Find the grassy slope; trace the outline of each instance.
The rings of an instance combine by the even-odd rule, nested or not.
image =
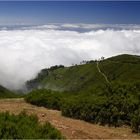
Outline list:
[[[106,82],[104,78],[98,71],[95,62],[87,64],[86,64],[68,67],[63,68],[59,68],[55,70],[51,71],[48,70],[49,72],[48,76],[43,76],[39,79],[40,78],[35,79],[36,83],[37,81],[41,87],[53,90],[62,91],[66,90],[75,91],[93,90],[97,87],[102,87],[104,86]],[[120,55],[105,60],[99,63],[99,66],[102,72],[104,72],[110,81],[132,82],[139,81],[140,81],[140,73],[139,75],[140,69],[140,58],[139,56],[125,55]],[[30,83],[34,84],[34,81]]]
[[[98,86],[103,86],[105,83],[105,81],[101,74],[98,71],[96,65],[96,63],[92,63],[90,64],[80,65],[68,67],[56,69],[57,70],[49,71],[49,72],[48,76],[45,76],[40,79],[40,78],[33,80],[35,82],[30,82],[34,85],[35,85],[37,81],[41,87],[48,89],[59,91],[66,91],[64,90],[72,91],[87,90],[88,87],[88,90],[92,90],[92,89],[97,87]]]
[[[77,90],[84,90],[85,88],[89,88],[90,90],[91,86],[103,85],[101,84],[106,82],[104,80],[102,77],[99,73],[96,67],[96,66],[95,62],[94,64],[90,64],[74,66],[68,68],[64,68],[58,69],[50,73],[51,74],[42,81],[46,86],[46,88],[48,88],[58,90],[68,90],[72,91]]]
[[[121,55],[119,56],[113,57],[106,60],[100,63],[100,68],[102,72],[104,72],[110,81],[128,82],[133,82],[140,81],[140,58],[139,56],[125,55]]]
[[[0,87],[0,98],[9,98],[16,97],[16,94],[15,94],[7,89],[1,86]]]

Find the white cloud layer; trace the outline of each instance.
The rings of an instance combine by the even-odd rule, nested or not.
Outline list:
[[[83,60],[88,60],[100,58],[102,56],[108,57],[119,54],[126,53],[140,55],[140,30],[121,30],[117,31],[113,30],[100,30],[81,33],[80,32],[64,30],[51,30],[51,28],[58,28],[55,26],[49,26],[49,30],[43,29],[45,30],[39,30],[33,29],[27,30],[1,30],[0,33],[0,84],[11,89],[17,89],[21,88],[24,84],[24,82],[34,77],[40,69],[48,67],[54,65],[59,64],[70,65],[73,63],[78,63]],[[69,24],[64,26],[70,26]]]
[[[75,23],[69,23],[61,24],[55,23],[57,24],[50,24],[38,26],[34,26],[27,28],[30,29],[28,28],[33,29],[61,29],[68,30],[70,29],[75,30],[77,29],[86,30],[84,31],[88,30],[92,30],[107,29],[122,30],[136,30],[140,29],[140,25],[138,24],[91,24]]]

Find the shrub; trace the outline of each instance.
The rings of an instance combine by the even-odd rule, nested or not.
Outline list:
[[[43,106],[49,108],[60,110],[62,101],[67,95],[67,94],[62,93],[55,91],[48,90],[44,89],[38,89],[40,90],[35,90],[26,95],[25,99],[26,101],[36,105],[39,106]]]
[[[138,112],[138,109],[140,105],[140,84],[138,83],[125,84],[123,83],[112,83],[111,85],[107,85],[105,89],[99,94],[95,92],[96,93],[91,93],[87,92],[76,94],[71,94],[56,92],[48,90],[43,89],[34,91],[28,94],[26,98],[26,101],[40,106],[44,106],[49,108],[61,110],[62,111],[62,115],[78,119],[81,119],[90,122],[94,123],[98,123],[102,125],[106,125],[118,127],[124,124],[131,125],[132,127],[133,132],[139,132],[140,130],[140,116]]]
[[[0,113],[0,139],[59,139],[63,138],[60,132],[54,128],[54,127],[49,124],[51,123],[47,123],[43,125],[39,124],[37,117],[33,115],[29,116],[25,113],[23,112],[18,115],[13,115],[15,114],[10,115],[7,111],[6,113]]]

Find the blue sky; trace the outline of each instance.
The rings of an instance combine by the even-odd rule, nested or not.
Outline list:
[[[106,2],[84,1],[82,2],[78,1],[77,2],[71,1],[68,2],[64,1],[59,2],[57,1],[51,1],[53,2],[45,1],[29,1],[31,2],[26,1],[4,2],[0,1],[0,24],[37,24],[58,23],[87,23],[114,24],[140,24],[140,1],[134,2],[120,2],[122,1],[114,2]]]

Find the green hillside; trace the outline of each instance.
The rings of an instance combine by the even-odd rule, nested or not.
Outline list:
[[[140,56],[129,55],[125,54],[126,55],[121,55],[114,57],[108,59],[101,62],[100,64],[100,68],[103,73],[105,73],[105,74],[111,82],[112,81],[129,82],[133,82],[140,81]]]
[[[45,69],[40,72],[36,78],[32,80],[27,82],[27,85],[30,90],[35,88],[39,88],[41,89],[32,90],[25,98],[26,101],[32,104],[49,108],[61,110],[62,115],[73,118],[80,119],[93,123],[97,123],[102,125],[106,125],[118,127],[118,126],[127,125],[131,126],[133,132],[140,133],[140,56],[124,55],[113,57],[105,60],[99,61],[94,61],[86,62],[86,64],[73,66],[69,67],[62,67],[56,66],[49,69]]]
[[[0,85],[0,98],[10,98],[18,96],[14,93],[10,91],[4,87]]]
[[[44,88],[59,91],[77,91],[92,90],[98,87],[103,87],[106,83],[106,81],[102,74],[101,74],[97,68],[97,62],[95,61],[88,61],[90,62],[86,62],[86,64],[72,66],[70,67],[53,67],[49,69],[45,69],[40,72],[35,79],[28,81],[27,84],[28,89],[40,88]],[[107,77],[110,82],[131,82],[140,81],[140,58],[139,56],[127,55],[119,55],[99,62],[98,65],[100,69]]]

